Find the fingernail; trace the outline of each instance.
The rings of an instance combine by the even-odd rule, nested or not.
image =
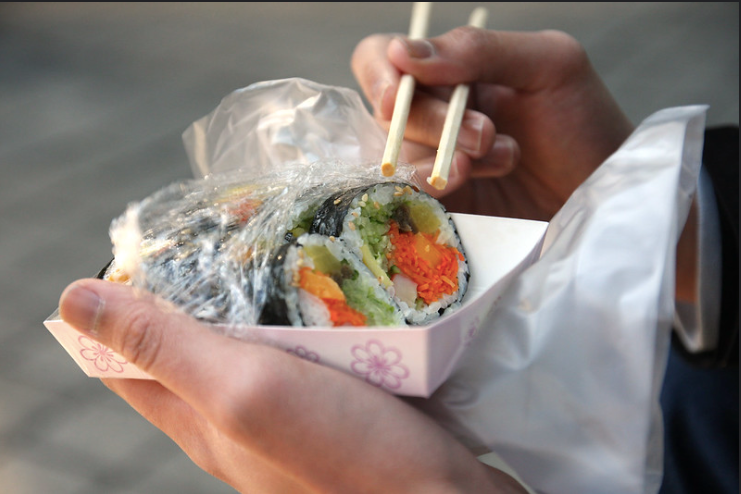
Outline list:
[[[63,320],[72,326],[80,330],[93,334],[97,333],[97,323],[103,308],[104,304],[103,300],[93,291],[85,287],[78,284],[73,284],[64,291],[60,299],[60,314]]]
[[[470,154],[479,154],[480,152],[482,136],[484,124],[484,118],[480,115],[472,115],[464,116],[458,138],[458,145],[460,149],[469,153]]]
[[[493,145],[489,154],[493,162],[510,165],[514,163],[519,159],[517,146],[515,144],[514,140],[506,136],[501,135],[497,137]]]
[[[411,39],[403,37],[397,37],[396,39],[403,45],[408,54],[412,58],[421,59],[428,58],[434,55],[435,51],[434,46],[429,41],[422,39]]]

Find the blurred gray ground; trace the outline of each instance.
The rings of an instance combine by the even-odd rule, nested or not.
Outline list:
[[[55,309],[62,289],[74,279],[94,274],[112,256],[107,227],[130,201],[138,200],[174,180],[191,177],[180,134],[191,122],[210,112],[228,92],[258,81],[298,76],[328,84],[357,88],[349,68],[350,53],[361,38],[375,32],[407,32],[411,3],[328,3],[154,4],[0,3],[0,409],[0,490],[5,494],[43,494],[224,493],[234,491],[201,471],[167,438],[96,380],[86,378],[41,323]],[[739,123],[739,3],[488,3],[491,28],[510,30],[562,29],[582,42],[616,98],[636,124],[656,110],[677,105],[709,104],[708,124]],[[476,3],[436,3],[430,35],[440,34],[465,22]]]

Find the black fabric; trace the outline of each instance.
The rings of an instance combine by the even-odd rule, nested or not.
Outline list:
[[[722,257],[721,306],[719,328],[719,340],[717,349],[711,352],[693,353],[686,352],[676,339],[675,343],[676,349],[690,364],[706,367],[738,367],[739,348],[738,343],[739,319],[739,137],[739,126],[730,126],[716,127],[706,130],[703,154],[703,165],[711,179],[716,197],[722,241],[721,246]]]
[[[738,341],[739,290],[738,237],[739,215],[738,189],[739,171],[739,130],[737,125],[707,129],[705,136],[703,163],[713,183],[719,211],[722,240],[722,290],[719,346],[717,351],[700,354],[689,354],[678,340],[674,340],[666,371],[661,397],[665,431],[664,478],[660,494],[692,494],[696,493],[739,494],[739,392]]]

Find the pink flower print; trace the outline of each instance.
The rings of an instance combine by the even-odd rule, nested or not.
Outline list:
[[[311,362],[318,363],[320,359],[318,354],[312,351],[310,351],[303,346],[299,345],[294,349],[288,349],[287,352],[300,358],[307,360]]]
[[[92,340],[85,336],[80,336],[78,339],[79,344],[83,347],[80,351],[81,356],[85,359],[93,362],[96,368],[103,372],[111,371],[117,373],[123,372],[123,367],[127,362],[124,360],[119,360],[118,356],[113,351],[101,344]]]
[[[462,337],[463,345],[468,347],[472,343],[478,333],[481,322],[478,317],[472,321],[468,327],[467,331],[465,331]]]
[[[352,371],[364,377],[366,382],[378,387],[384,386],[391,389],[398,389],[401,385],[401,381],[409,376],[409,369],[400,363],[402,356],[400,351],[394,348],[385,348],[382,343],[376,340],[369,340],[366,345],[356,345],[352,347],[351,352],[355,359],[351,365]]]

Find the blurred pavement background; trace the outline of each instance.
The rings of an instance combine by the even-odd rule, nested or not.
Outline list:
[[[374,32],[407,32],[412,3],[269,3],[0,3],[0,491],[4,494],[69,494],[226,493],[234,491],[200,470],[167,438],[96,380],[87,378],[41,323],[55,309],[63,288],[74,279],[95,274],[112,256],[107,227],[130,201],[139,200],[172,181],[191,177],[180,135],[191,122],[210,112],[228,92],[258,81],[294,77],[358,89],[349,68],[350,55],[357,41]],[[489,6],[489,27],[506,30],[562,29],[581,41],[612,92],[636,124],[662,107],[708,103],[708,124],[739,123],[739,3],[461,3],[435,3],[430,36],[464,24],[475,5]]]

